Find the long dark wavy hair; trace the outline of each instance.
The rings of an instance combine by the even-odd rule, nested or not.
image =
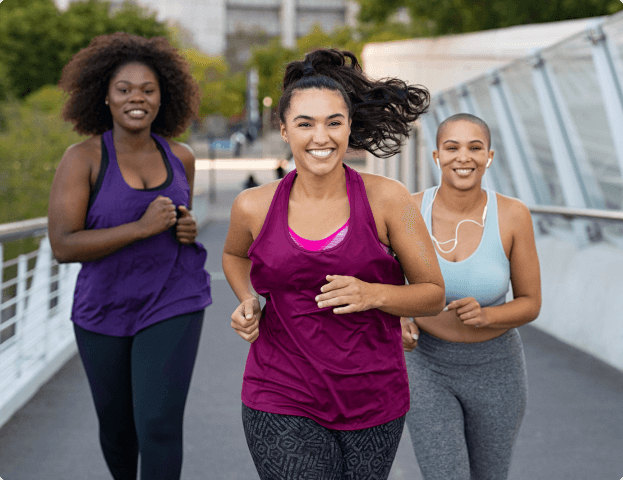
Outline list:
[[[197,117],[200,98],[198,85],[191,75],[189,65],[172,45],[163,37],[146,38],[121,32],[95,37],[87,47],[77,52],[64,68],[58,86],[70,94],[62,113],[63,120],[74,123],[74,130],[81,134],[90,135],[102,134],[113,127],[112,115],[104,100],[108,92],[110,80],[121,67],[134,62],[144,64],[153,71],[159,82],[161,94],[161,105],[157,116],[151,126],[151,131],[166,138],[177,136],[184,132],[192,120]]]
[[[351,52],[332,49],[319,49],[307,54],[303,61],[294,61],[287,65],[283,82],[283,94],[279,103],[279,115],[281,122],[284,123],[294,91],[316,88],[331,90],[340,92],[348,108],[350,117],[352,121],[349,148],[362,149],[382,158],[391,157],[400,151],[404,138],[409,136],[412,124],[430,105],[430,96],[426,87],[409,85],[397,78],[388,78],[375,81],[368,78],[364,73],[355,55]]]

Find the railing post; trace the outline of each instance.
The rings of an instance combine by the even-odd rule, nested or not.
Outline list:
[[[420,117],[422,128],[427,146],[427,159],[424,160],[432,166],[433,173],[436,183],[440,183],[440,171],[435,167],[432,152],[436,150],[436,136],[437,124],[432,113],[428,112]]]
[[[400,161],[401,179],[402,183],[406,186],[409,192],[416,192],[415,177],[416,152],[417,146],[417,131],[414,127],[405,143],[401,152],[401,163]]]
[[[533,59],[533,80],[546,130],[550,142],[552,154],[561,183],[562,192],[567,206],[572,207],[604,209],[603,195],[592,171],[578,133],[556,81],[555,76],[541,55],[540,51],[535,51]]]
[[[42,330],[43,342],[43,350],[40,357],[44,361],[48,353],[49,341],[49,310],[51,270],[51,247],[47,236],[41,240],[38,252],[32,285],[33,298],[42,298],[42,303],[37,305],[39,312],[30,311],[34,315],[37,313],[44,325]],[[33,329],[33,336],[35,334]]]
[[[490,73],[489,89],[494,109],[502,138],[502,143],[508,158],[508,162],[515,188],[520,199],[526,204],[551,204],[551,199],[540,168],[530,147],[530,142],[507,86],[499,71],[494,71]]]
[[[591,51],[602,96],[603,103],[607,116],[612,139],[615,149],[621,175],[623,175],[623,76],[623,68],[616,53],[616,48],[609,40],[603,29],[603,19],[597,21],[591,26],[587,27],[587,36],[591,43]]]
[[[17,352],[17,360],[16,373],[17,377],[21,376],[21,366],[24,361],[24,348],[26,325],[26,293],[28,270],[28,260],[26,255],[22,254],[18,256],[17,271],[16,298],[15,329]]]

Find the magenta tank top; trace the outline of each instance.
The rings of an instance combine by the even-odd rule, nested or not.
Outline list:
[[[289,173],[278,185],[261,232],[251,246],[248,253],[252,265],[250,277],[254,289],[267,300],[259,327],[259,337],[251,345],[243,378],[242,401],[251,408],[272,413],[305,416],[328,428],[343,430],[352,430],[373,427],[405,415],[409,407],[409,392],[405,360],[402,348],[400,318],[375,309],[344,315],[333,314],[332,308],[319,309],[314,299],[329,274],[353,276],[365,282],[404,285],[404,275],[400,264],[381,247],[362,177],[346,165],[345,171],[350,193],[350,215],[348,232],[343,240],[333,247],[317,251],[309,251],[298,245],[289,233],[287,220],[289,196],[296,174],[296,170]]]
[[[210,277],[204,268],[207,252],[200,243],[185,245],[178,242],[173,228],[159,234],[134,243],[98,260],[83,263],[77,279],[72,310],[72,321],[86,330],[112,336],[131,336],[147,326],[172,317],[201,310],[211,303]],[[108,228],[139,220],[153,199],[160,195],[170,197],[174,204],[188,206],[190,189],[182,162],[172,153],[166,140],[152,133],[168,173],[166,181],[160,186],[143,190],[134,189],[125,182],[117,163],[111,130],[102,134],[102,161],[96,185],[91,195],[84,229]]]

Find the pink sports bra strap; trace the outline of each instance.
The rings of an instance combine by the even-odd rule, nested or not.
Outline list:
[[[297,234],[288,226],[288,229],[290,234],[297,244],[307,250],[314,251],[322,250],[332,243],[341,233],[341,238],[344,237],[349,225],[349,219],[346,223],[335,232],[324,239],[316,240],[311,240],[305,239]],[[350,201],[350,197],[349,184],[346,181],[347,195]],[[335,242],[334,245],[340,242]]]

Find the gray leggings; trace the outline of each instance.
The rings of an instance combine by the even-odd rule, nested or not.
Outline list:
[[[525,410],[527,394],[527,382],[523,349],[518,330],[512,329],[499,337],[481,343],[458,343],[445,341],[421,331],[417,348],[405,354],[411,393],[411,408],[407,415],[407,423],[420,469],[425,480],[503,480],[507,478],[513,448]]]

